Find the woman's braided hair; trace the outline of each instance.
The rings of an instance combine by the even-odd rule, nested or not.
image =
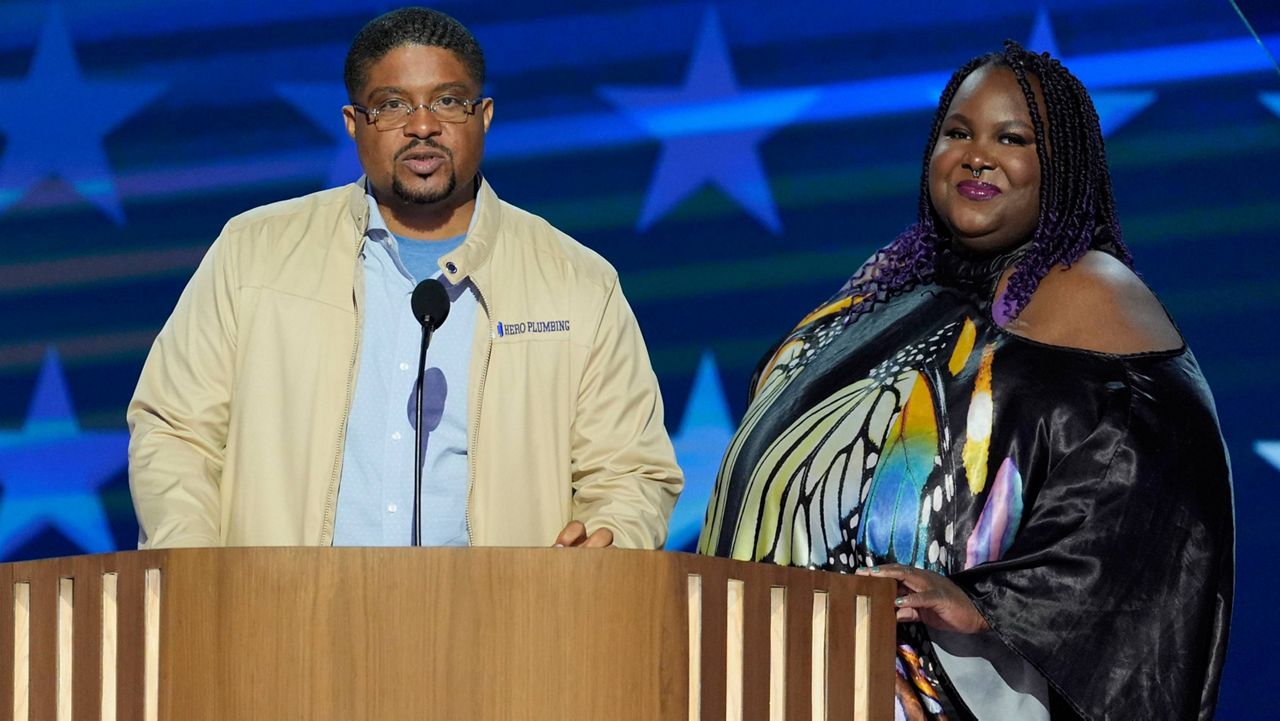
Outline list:
[[[924,154],[917,221],[886,246],[875,253],[848,282],[843,292],[862,300],[848,306],[849,323],[879,303],[933,279],[936,255],[949,241],[947,229],[934,210],[929,195],[929,165],[941,126],[959,86],[974,71],[988,64],[1008,68],[1014,73],[1026,99],[1034,130],[1037,154],[1041,168],[1040,213],[1030,244],[1011,277],[1003,298],[1003,317],[1014,318],[1024,308],[1039,283],[1054,265],[1074,263],[1090,249],[1104,249],[1129,266],[1133,263],[1119,228],[1098,113],[1082,83],[1054,57],[1027,51],[1014,41],[1006,41],[1003,52],[975,57],[953,74],[940,98]],[[1041,85],[1050,134],[1027,76],[1035,76]]]

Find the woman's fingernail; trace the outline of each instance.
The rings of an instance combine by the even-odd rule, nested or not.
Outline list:
[[[894,599],[894,605],[897,607],[901,607],[903,604],[905,600],[903,597],[899,597]]]
[[[871,573],[878,573],[880,572],[880,568],[878,567],[873,567],[870,569]]]

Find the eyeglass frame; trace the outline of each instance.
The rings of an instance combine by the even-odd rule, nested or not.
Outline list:
[[[411,106],[404,117],[405,125],[389,128],[379,128],[380,131],[391,131],[406,127],[417,110],[425,107],[440,123],[461,124],[466,123],[468,119],[476,114],[477,109],[484,101],[493,99],[491,97],[481,96],[472,99],[458,98],[452,95],[444,95],[428,103],[421,103]],[[442,119],[436,112],[435,107],[446,98],[454,98],[464,105],[466,112],[463,119],[455,121]],[[377,107],[370,108],[353,102],[349,104],[353,109],[365,115],[367,123],[376,127],[376,121],[380,111]],[[388,100],[379,104],[385,104]],[[408,101],[402,101],[409,105]]]

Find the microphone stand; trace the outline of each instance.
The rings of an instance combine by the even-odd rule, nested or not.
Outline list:
[[[423,406],[425,363],[426,353],[432,337],[434,325],[430,316],[424,316],[421,320],[423,332],[421,341],[416,383],[415,414],[415,459],[412,533],[411,542],[414,547],[421,546],[421,499],[423,452],[422,446],[423,432]]]

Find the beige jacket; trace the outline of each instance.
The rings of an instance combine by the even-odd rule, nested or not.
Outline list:
[[[357,373],[364,283],[359,257],[369,216],[363,182],[257,208],[231,220],[199,266],[153,345],[128,410],[130,485],[145,547],[331,544],[346,428]],[[613,530],[619,547],[660,548],[682,480],[664,424],[661,398],[636,321],[607,262],[542,220],[500,200],[483,181],[478,215],[464,244],[439,261],[452,282],[469,277],[480,295],[468,391],[470,480],[467,519],[473,545],[549,545],[570,519]]]

